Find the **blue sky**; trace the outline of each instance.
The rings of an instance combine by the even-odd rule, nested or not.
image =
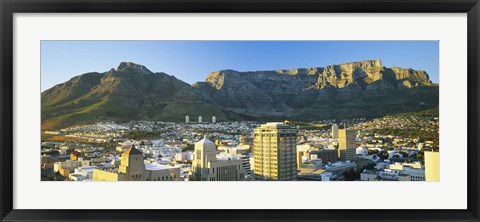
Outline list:
[[[62,83],[77,75],[93,71],[102,72],[117,67],[122,60],[144,65],[154,72],[164,72],[174,76],[188,83],[204,81],[210,72],[226,69],[242,71],[274,70],[279,69],[318,67],[362,60],[381,59],[385,67],[395,66],[425,70],[433,82],[439,83],[439,41],[41,41],[41,87],[43,91],[57,84]]]

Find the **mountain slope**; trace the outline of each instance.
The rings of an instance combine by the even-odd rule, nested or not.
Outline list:
[[[55,86],[42,93],[42,129],[55,129],[77,124],[91,123],[96,121],[109,120],[122,121],[139,120],[183,121],[185,114],[195,118],[201,114],[206,121],[214,114],[219,121],[226,120],[258,120],[262,121],[281,120],[285,118],[296,119],[301,121],[329,118],[370,117],[381,116],[386,114],[427,109],[438,105],[438,86],[430,81],[427,73],[423,71],[396,67],[387,68],[382,65],[380,60],[369,60],[322,67],[266,71],[244,72],[225,70],[210,73],[205,82],[198,82],[191,85],[164,73],[153,73],[144,66],[126,62],[122,62],[117,68],[103,73],[88,73],[75,77],[64,83]]]
[[[121,63],[116,70],[112,69],[104,73],[86,74],[75,77],[65,83],[57,85],[42,93],[42,128],[49,129],[63,127],[76,124],[89,123],[102,120],[115,120],[119,121],[138,120],[164,120],[177,121],[181,120],[189,113],[195,113],[199,110],[216,114],[220,117],[225,115],[214,106],[202,102],[201,93],[199,93],[188,84],[164,73],[153,73],[144,67],[131,63]]]

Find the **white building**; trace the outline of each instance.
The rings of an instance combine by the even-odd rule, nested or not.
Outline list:
[[[79,167],[75,169],[74,174],[82,175],[85,181],[86,180],[92,180],[93,176],[93,170],[99,167],[95,166],[82,166],[84,167]]]
[[[325,168],[326,171],[331,172],[336,172],[341,173],[348,170],[352,169],[356,171],[357,169],[357,164],[353,162],[349,161],[337,161],[339,162],[330,163],[326,164],[324,168]]]
[[[86,179],[82,174],[72,173],[73,174],[69,174],[69,179],[73,181],[84,181]]]
[[[180,167],[174,167],[165,165],[161,165],[156,163],[145,163],[145,177],[147,181],[179,181],[181,180],[180,173]]]
[[[403,172],[411,176],[411,181],[425,181],[425,171],[424,169],[420,169],[409,166],[404,166],[403,168]]]
[[[377,172],[370,170],[366,170],[365,168],[365,170],[361,172],[360,176],[360,180],[363,181],[376,181],[377,179]]]
[[[338,139],[338,126],[337,124],[333,124],[332,127],[331,131],[332,138]]]
[[[216,152],[216,145],[205,137],[195,144],[194,155],[194,159],[192,165],[192,174],[194,181],[238,181],[244,178],[244,174],[242,166],[242,159],[232,160],[225,160],[217,159]]]
[[[190,119],[189,121],[189,116],[187,116],[189,115],[185,116],[185,123],[189,123]]]
[[[201,123],[202,123],[202,116],[199,116],[198,118],[198,122]]]
[[[397,170],[385,169],[384,170],[378,173],[378,177],[385,180],[398,180],[398,177],[399,175],[402,171]]]
[[[356,155],[367,156],[368,156],[368,149],[364,147],[359,147],[357,148],[356,149]]]
[[[181,152],[183,153],[179,153],[175,154],[175,160],[178,161],[182,162],[186,161],[193,160],[193,152]]]
[[[334,181],[338,179],[338,174],[331,172],[324,172],[320,174],[322,182],[323,181]]]
[[[216,123],[216,117],[214,116],[212,116],[212,123]]]

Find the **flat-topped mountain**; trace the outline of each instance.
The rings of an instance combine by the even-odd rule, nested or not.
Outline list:
[[[426,71],[395,67],[385,68],[379,59],[320,67],[265,71],[242,72],[231,70],[224,70],[210,73],[204,82],[198,82],[191,85],[162,72],[154,73],[142,65],[122,61],[118,68],[101,73],[88,73],[77,76],[64,83],[56,85],[42,93],[42,128],[51,129],[105,120],[114,120],[118,121],[139,120],[183,121],[186,114],[192,117],[202,116],[207,119],[214,115],[220,120],[254,120],[263,121],[282,120],[286,118],[303,121],[333,118],[374,117],[387,114],[427,109],[438,105],[438,85],[431,82]]]

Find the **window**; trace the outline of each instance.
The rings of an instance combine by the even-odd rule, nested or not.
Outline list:
[[[196,155],[196,159],[199,160],[201,159],[201,150],[197,150]]]

